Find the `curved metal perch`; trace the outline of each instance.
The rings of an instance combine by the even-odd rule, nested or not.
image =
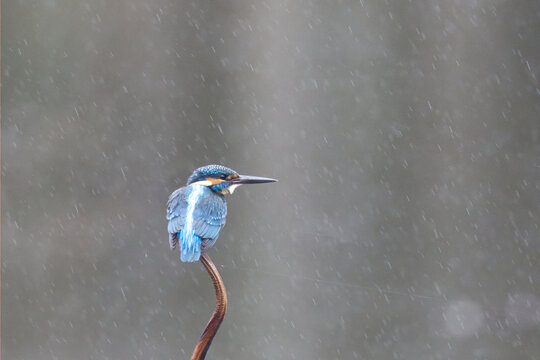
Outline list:
[[[216,307],[205,329],[202,334],[200,339],[196,346],[192,355],[191,360],[204,360],[213,339],[218,329],[224,318],[227,307],[227,299],[226,290],[222,279],[216,267],[208,255],[205,254],[200,257],[200,261],[201,261],[210,275],[215,289],[216,297]]]

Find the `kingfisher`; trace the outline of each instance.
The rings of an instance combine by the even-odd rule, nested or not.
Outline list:
[[[215,243],[221,230],[226,223],[227,207],[225,195],[232,194],[239,185],[246,184],[254,184],[276,182],[276,179],[246,175],[240,175],[235,171],[222,165],[208,165],[195,170],[189,178],[186,185],[176,190],[170,195],[167,205],[167,216],[170,247],[172,251],[180,243],[180,257],[183,262],[191,262],[198,261]]]

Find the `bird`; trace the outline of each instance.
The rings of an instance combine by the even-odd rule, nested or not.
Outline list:
[[[201,255],[206,253],[215,243],[226,222],[227,208],[225,195],[232,194],[241,184],[254,184],[276,182],[276,179],[245,175],[240,175],[235,171],[222,165],[208,165],[196,169],[189,178],[186,185],[176,190],[170,195],[167,205],[167,214],[170,249],[174,250],[179,243],[180,247],[180,257],[183,262],[191,262],[198,261]]]
[[[276,182],[276,179],[245,175],[240,175],[232,169],[219,165],[209,165],[196,169],[189,178],[186,185],[174,191],[169,197],[167,204],[167,212],[169,244],[172,251],[180,244],[180,259],[184,262],[192,262],[200,260],[212,279],[216,297],[216,307],[193,352],[191,360],[204,360],[213,339],[225,316],[227,305],[227,296],[224,283],[216,267],[206,252],[214,245],[226,221],[227,209],[225,195],[232,194],[241,184],[254,184]]]

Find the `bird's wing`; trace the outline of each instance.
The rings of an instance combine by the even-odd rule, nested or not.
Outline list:
[[[193,213],[193,229],[196,235],[204,239],[216,239],[221,229],[225,225],[227,212],[226,201],[223,196],[212,193],[210,189],[204,189],[210,193],[206,196],[202,196],[196,204]],[[169,198],[167,208],[168,232],[172,234],[176,234],[181,230],[184,225],[186,220],[187,204],[187,198],[189,194],[187,187],[182,187],[173,192]]]
[[[213,193],[209,196],[202,197],[195,207],[193,215],[193,227],[196,235],[200,236],[203,239],[211,239],[215,241],[226,222],[227,209],[225,197]]]
[[[173,192],[170,196],[168,200],[167,207],[167,215],[166,217],[169,222],[168,225],[168,232],[171,234],[176,234],[180,231],[183,226],[185,222],[187,207],[185,204],[187,200],[187,194],[188,192],[186,187],[182,187]],[[173,244],[170,245],[173,247]]]

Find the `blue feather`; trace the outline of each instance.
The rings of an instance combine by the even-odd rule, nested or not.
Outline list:
[[[167,212],[169,239],[171,249],[175,248],[177,243],[180,242],[180,252],[181,260],[190,262],[199,260],[201,254],[206,252],[213,245],[217,239],[221,230],[225,224],[226,210],[226,202],[223,195],[215,193],[207,187],[196,184],[192,184],[174,191],[169,198]]]

